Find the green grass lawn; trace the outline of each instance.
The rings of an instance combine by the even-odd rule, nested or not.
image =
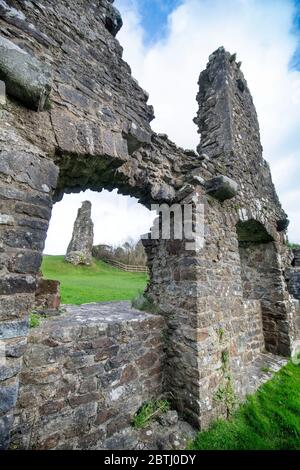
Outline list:
[[[221,420],[215,423],[208,431],[199,433],[195,441],[190,448],[201,450],[295,450],[300,450],[300,366],[290,363],[275,375],[273,379],[261,386],[257,393],[249,397],[244,405],[239,408],[229,421]]]
[[[141,273],[129,273],[121,271],[101,261],[93,260],[92,266],[74,266],[64,261],[64,256],[44,256],[42,266],[42,271],[45,278],[59,280],[61,283],[61,289],[62,303],[67,304],[78,304],[93,302],[127,300],[131,300],[138,295],[139,292],[144,290],[148,279],[147,274]]]

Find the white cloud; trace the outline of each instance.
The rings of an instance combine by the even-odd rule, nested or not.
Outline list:
[[[177,144],[187,148],[195,148],[199,139],[196,128],[192,121],[197,109],[195,97],[198,90],[197,83],[200,71],[204,69],[209,55],[221,45],[232,52],[237,52],[239,58],[243,63],[242,67],[252,93],[259,117],[265,158],[270,162],[273,173],[273,178],[285,210],[289,213],[291,221],[290,236],[292,241],[300,241],[300,228],[297,223],[300,215],[300,208],[295,211],[291,208],[290,188],[298,184],[300,173],[299,155],[300,151],[300,73],[289,69],[289,64],[297,45],[297,37],[292,32],[293,12],[293,0],[200,0],[185,0],[169,17],[169,33],[167,37],[146,48],[143,44],[143,36],[136,2],[131,0],[117,0],[116,4],[122,12],[124,25],[118,37],[124,48],[124,58],[132,66],[133,74],[150,94],[150,103],[154,105],[156,117],[152,127],[158,131],[167,133]]]

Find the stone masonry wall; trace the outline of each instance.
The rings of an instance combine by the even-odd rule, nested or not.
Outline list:
[[[51,192],[56,183],[58,171],[52,161],[47,159],[41,151],[27,142],[10,126],[1,119],[0,134],[0,253],[0,312],[1,316],[0,331],[0,341],[5,357],[1,357],[0,372],[0,448],[6,447],[9,441],[9,431],[13,416],[12,412],[17,400],[19,379],[18,375],[22,367],[22,356],[26,348],[28,329],[28,316],[35,299],[36,283],[36,276],[39,270],[52,206]]]
[[[123,430],[129,426],[133,416],[145,400],[160,396],[162,389],[162,374],[164,357],[162,340],[164,329],[164,321],[162,317],[140,312],[130,308],[129,302],[113,302],[111,303],[93,304],[67,308],[66,313],[43,320],[40,326],[31,330],[28,339],[28,346],[24,359],[24,365],[20,378],[20,389],[17,407],[15,411],[11,445],[12,449],[91,449],[118,448]]]
[[[293,251],[292,268],[291,266],[287,269],[286,274],[286,278],[288,283],[288,287],[289,291],[293,297],[299,300],[300,300],[300,249],[294,249]]]
[[[198,100],[199,110],[195,121],[198,125],[201,139],[198,149],[205,163],[213,161],[215,165],[215,170],[233,179],[238,183],[239,189],[235,198],[225,203],[224,207],[236,218],[236,224],[245,223],[249,226],[261,224],[269,237],[269,241],[274,241],[273,272],[277,278],[274,282],[275,290],[268,292],[268,304],[265,315],[271,315],[276,324],[273,329],[272,345],[267,343],[270,351],[282,354],[289,354],[292,348],[292,344],[295,339],[295,320],[296,314],[293,302],[287,291],[284,278],[285,261],[287,250],[285,231],[288,225],[287,217],[280,204],[273,184],[268,164],[262,157],[262,147],[260,142],[259,127],[256,113],[252,98],[245,79],[235,56],[228,53],[224,48],[220,48],[210,56],[206,70],[200,74]]]
[[[248,366],[266,347],[270,352],[289,355],[296,336],[296,325],[297,317],[294,303],[288,293],[284,282],[285,232],[287,220],[276,195],[267,163],[263,160],[257,118],[251,95],[235,57],[220,47],[210,58],[206,70],[201,73],[199,81],[200,89],[198,96],[199,112],[195,120],[202,138],[199,147],[199,166],[191,171],[187,186],[182,192],[180,204],[191,203],[204,204],[205,221],[204,246],[198,253],[186,251],[184,241],[173,240],[169,242],[146,242],[151,281],[147,293],[153,298],[167,318],[170,342],[167,357],[167,374],[170,386],[175,384],[177,395],[177,407],[191,420],[203,429],[215,418],[226,414],[226,403],[214,400],[224,388],[224,375],[222,371],[222,362],[228,355],[227,374],[235,384],[236,393],[241,396],[247,394],[247,382],[244,378]],[[260,234],[256,226],[263,227],[263,234],[267,241],[272,243],[273,252],[266,266],[270,281],[264,292],[264,303],[256,290],[249,308],[248,295],[244,288],[244,259],[239,248],[242,235],[251,241]],[[211,178],[220,175],[233,179],[239,184],[235,197],[220,199],[209,192]],[[253,290],[259,276],[260,264],[258,260],[249,281]],[[253,245],[247,256],[255,258],[257,245]],[[250,333],[251,311],[255,319]],[[263,336],[262,317],[265,325]],[[266,242],[257,238],[255,242]]]
[[[291,295],[296,299],[300,300],[300,269],[298,268],[294,268],[287,270],[286,275],[286,276],[288,283],[288,288]]]
[[[115,8],[109,0],[90,1],[82,0],[57,2],[55,6],[51,0],[41,0],[38,7],[33,3],[8,0],[0,8],[0,19],[1,35],[48,67],[51,73],[52,86],[49,108],[40,113],[30,112],[23,106],[7,97],[5,119],[27,138],[56,161],[61,169],[55,195],[56,200],[61,198],[65,192],[75,192],[89,189],[100,191],[104,188],[111,190],[117,187],[124,194],[136,195],[148,206],[152,197],[154,201],[170,200],[182,185],[184,168],[197,163],[197,155],[186,153],[163,136],[155,135],[149,124],[154,116],[153,107],[147,104],[149,96],[132,77],[130,67],[122,59],[122,48],[112,33],[109,24]],[[20,13],[17,17],[12,13],[16,10]]]
[[[292,260],[292,267],[290,264],[285,271],[285,277],[287,284],[288,289],[293,298],[297,300],[295,302],[295,306],[297,313],[296,322],[296,326],[299,336],[300,328],[300,249],[293,249],[291,258]]]
[[[175,240],[154,243],[150,240],[144,242],[148,257],[148,263],[151,279],[147,294],[157,302],[167,321],[168,331],[166,369],[166,389],[176,390],[175,402],[178,410],[191,422],[196,426],[205,429],[211,421],[221,416],[227,417],[226,395],[220,400],[216,400],[224,386],[223,359],[227,358],[228,375],[235,386],[236,395],[243,398],[247,392],[248,383],[244,378],[247,373],[247,367],[264,349],[261,305],[259,300],[244,300],[243,295],[239,249],[234,217],[225,212],[220,211],[219,203],[213,199],[205,203],[205,247],[198,253],[184,249],[186,240]],[[194,197],[200,202],[202,197],[199,191]],[[183,202],[190,201],[188,196]]]
[[[280,347],[276,340],[282,336],[282,351],[284,354],[284,344],[285,342],[284,335],[287,330],[288,325],[283,312],[279,317],[279,311],[274,309],[274,302],[280,302],[286,288],[285,283],[280,270],[271,269],[276,265],[277,253],[273,242],[267,243],[253,243],[242,242],[240,245],[240,251],[242,270],[242,274],[244,297],[248,299],[256,299],[261,301],[262,309],[262,314],[264,329],[265,343],[268,350],[278,350]]]
[[[258,319],[260,302],[263,317],[274,327],[265,342],[271,353],[290,355],[296,336],[295,305],[287,290],[284,278],[286,254],[286,230],[288,221],[276,194],[268,165],[262,155],[257,117],[250,92],[235,56],[220,48],[211,55],[206,69],[199,77],[198,113],[195,119],[201,138],[197,153],[179,148],[164,135],[154,133],[149,125],[154,116],[146,93],[132,77],[130,68],[122,59],[122,48],[115,37],[122,21],[111,0],[75,0],[27,2],[20,0],[2,0],[0,7],[0,80],[6,82],[1,87],[0,130],[0,308],[1,314],[0,339],[4,345],[5,357],[0,366],[0,448],[7,447],[18,391],[18,379],[26,346],[28,314],[34,301],[36,283],[53,202],[62,198],[64,193],[117,188],[121,193],[137,197],[147,208],[153,203],[203,204],[205,217],[205,246],[198,252],[186,249],[185,240],[150,240],[146,242],[150,275],[147,292],[166,320],[167,331],[164,337],[166,351],[165,390],[172,392],[176,406],[192,423],[204,428],[216,417],[227,415],[228,402],[216,400],[224,388],[225,376],[230,378],[239,394],[247,388],[247,367],[263,347]],[[271,289],[267,289],[267,305],[256,298],[248,299],[243,288],[243,258],[239,250],[241,224],[248,229],[261,225],[274,249],[269,272],[276,277]],[[24,72],[24,64],[33,70],[36,81],[32,82]],[[255,317],[253,331],[249,331],[249,310]],[[73,436],[66,445],[82,446]],[[42,411],[38,419],[48,421],[47,414]],[[77,417],[84,429],[84,418],[79,412]],[[25,427],[26,412],[19,423]],[[44,438],[37,433],[37,445]],[[254,273],[252,280],[255,285],[258,274]],[[96,400],[91,407],[93,417]],[[32,383],[37,370],[31,374]]]

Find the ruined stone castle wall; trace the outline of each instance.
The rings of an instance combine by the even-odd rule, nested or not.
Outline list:
[[[293,252],[291,265],[287,268],[285,275],[288,283],[288,287],[289,291],[293,297],[299,300],[300,300],[300,250],[295,248],[292,252],[292,254]]]
[[[288,283],[288,287],[289,291],[294,298],[300,300],[300,269],[295,268],[291,268],[286,272],[286,276]]]
[[[130,67],[122,59],[122,47],[108,28],[106,19],[112,16],[112,4],[106,0],[96,2],[77,0],[70,5],[63,2],[54,5],[50,0],[44,0],[38,8],[29,3],[9,1],[7,9],[1,6],[1,35],[16,44],[48,66],[51,72],[52,84],[50,109],[40,113],[31,112],[8,99],[5,117],[19,132],[53,158],[60,168],[60,176],[56,190],[56,198],[61,198],[64,192],[76,192],[87,188],[99,191],[104,188],[113,189],[117,186],[124,193],[135,193],[139,198],[145,195],[148,203],[150,193],[155,200],[170,199],[175,195],[170,179],[175,183],[173,172],[179,177],[174,187],[179,188],[182,179],[180,158],[185,157],[183,150],[177,150],[175,145],[160,138],[153,133],[149,123],[154,117],[153,108],[147,105],[148,95],[132,77]],[[20,21],[11,17],[10,8],[16,8],[24,18]],[[143,143],[146,149],[135,156],[132,155]],[[35,25],[35,29],[27,27],[31,23]],[[157,166],[164,170],[158,173]],[[174,151],[180,155],[175,159]]]
[[[226,414],[226,400],[215,400],[225,386],[222,360],[228,353],[229,359],[226,367],[239,397],[248,393],[249,381],[243,379],[247,368],[264,349],[275,353],[289,354],[296,335],[296,324],[298,316],[293,302],[287,291],[284,276],[285,232],[287,220],[276,195],[267,163],[263,159],[256,113],[247,84],[234,57],[221,48],[210,57],[207,68],[199,77],[200,90],[198,95],[199,111],[195,120],[202,138],[199,147],[199,165],[189,173],[190,194],[180,199],[180,203],[192,202],[205,205],[205,246],[199,253],[187,252],[183,242],[146,243],[151,281],[148,291],[166,315],[171,338],[168,359],[169,372],[168,376],[174,384],[174,374],[178,393],[178,406],[191,419],[204,427],[214,418]],[[229,177],[239,184],[235,197],[223,200],[210,193],[210,180],[221,175]]]
[[[185,153],[163,137],[155,136],[148,123],[153,117],[153,109],[147,105],[148,96],[131,76],[130,68],[122,59],[122,49],[115,37],[116,30],[112,28],[117,15],[111,3],[105,0],[97,2],[83,1],[53,3],[45,0],[37,4],[13,1],[0,3],[1,50],[8,54],[18,46],[20,66],[18,79],[22,82],[22,57],[26,53],[51,70],[52,86],[49,105],[40,112],[28,108],[22,97],[13,95],[13,87],[6,87],[7,93],[0,111],[1,124],[0,129],[1,158],[0,179],[1,211],[0,223],[1,263],[0,297],[1,313],[0,339],[4,342],[7,357],[4,365],[0,365],[1,394],[3,405],[0,410],[0,448],[7,445],[18,388],[18,376],[26,343],[28,314],[34,302],[36,283],[53,202],[61,198],[65,192],[75,192],[89,188],[95,190],[118,188],[122,193],[137,196],[148,206],[152,200],[170,200],[182,183],[183,177],[180,165]],[[135,156],[131,155],[143,144],[145,148]],[[174,187],[169,184],[174,180]]]
[[[94,304],[90,306],[69,307],[63,315],[44,319],[38,327],[31,330],[28,337],[28,345],[20,378],[20,387],[18,405],[15,411],[11,443],[11,449],[115,449],[122,446],[122,440],[127,438],[121,433],[131,425],[132,418],[145,401],[159,396],[162,392],[162,375],[164,355],[162,342],[164,329],[164,321],[162,317],[131,309],[128,302]]]
[[[235,198],[225,203],[221,209],[230,212],[236,221],[238,241],[245,242],[263,243],[267,241],[273,241],[274,254],[272,263],[274,288],[265,292],[263,309],[269,325],[265,325],[267,349],[273,352],[285,353],[291,350],[291,345],[295,337],[295,311],[292,300],[287,291],[284,278],[284,260],[287,251],[285,233],[288,223],[287,217],[282,208],[275,191],[268,164],[262,157],[262,147],[260,143],[259,128],[256,112],[250,92],[235,56],[221,48],[211,55],[206,70],[200,74],[198,100],[199,110],[195,121],[198,125],[201,139],[198,149],[204,161],[215,161],[215,171],[234,179],[240,185]],[[266,233],[263,238],[259,239],[260,225]],[[253,276],[253,283],[257,282]]]
[[[147,104],[148,96],[131,76],[130,68],[122,59],[122,49],[115,36],[122,22],[111,0],[62,2],[6,0],[0,4],[0,77],[2,89],[0,115],[0,304],[1,311],[0,339],[5,348],[6,356],[0,365],[0,448],[7,447],[18,395],[19,376],[22,371],[22,356],[26,350],[28,315],[34,301],[36,283],[53,203],[66,193],[91,189],[96,191],[118,189],[121,193],[135,196],[147,207],[154,203],[204,204],[205,228],[203,249],[197,252],[186,249],[185,240],[150,240],[146,242],[150,277],[147,293],[166,320],[164,380],[164,390],[171,393],[179,411],[198,427],[205,428],[214,418],[228,415],[229,398],[224,392],[232,387],[234,393],[243,396],[250,382],[249,369],[265,348],[272,353],[290,355],[296,335],[296,310],[284,280],[287,218],[275,193],[268,165],[263,159],[256,113],[248,87],[235,57],[220,47],[211,57],[199,80],[199,112],[195,120],[202,138],[197,152],[180,149],[164,135],[153,133],[150,126],[154,110]],[[39,408],[38,421],[53,424],[42,402],[47,396],[38,395],[43,383],[38,367],[29,372],[31,384],[35,386]],[[263,303],[257,288],[262,275],[261,265],[253,262],[262,256],[268,256],[268,271],[265,277]],[[63,409],[68,413],[65,421],[84,425],[87,415],[75,415],[61,396]],[[28,429],[22,426],[26,419],[18,403],[20,431],[19,446],[27,445]],[[36,361],[35,345],[31,344],[27,353]],[[66,353],[72,355],[74,344],[70,340]],[[78,436],[72,435],[72,445],[79,447]],[[100,398],[101,390],[91,405],[93,411]],[[36,445],[44,440],[37,430]],[[42,343],[42,353],[52,346]],[[73,404],[81,402],[76,393]],[[145,397],[144,391],[140,391],[139,401]],[[96,380],[100,388],[101,374]],[[259,385],[254,381],[252,391]],[[136,351],[142,357],[142,348]]]
[[[17,401],[19,380],[18,376],[22,367],[22,356],[26,349],[28,330],[28,315],[35,301],[36,283],[36,276],[39,272],[48,225],[51,214],[52,202],[51,193],[56,185],[58,170],[52,161],[46,158],[43,152],[20,137],[10,125],[1,123],[0,130],[0,148],[1,152],[0,165],[0,251],[1,255],[0,268],[0,310],[1,314],[0,333],[1,344],[6,356],[1,358],[0,371],[0,395],[1,399],[0,416],[0,448],[6,447],[9,441],[9,431],[13,418],[13,409]]]

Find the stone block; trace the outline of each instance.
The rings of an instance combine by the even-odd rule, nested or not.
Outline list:
[[[125,428],[129,426],[131,421],[131,417],[128,413],[127,415],[120,415],[116,418],[110,421],[107,425],[106,429],[106,433],[107,437],[111,437],[114,434],[120,432]]]
[[[93,402],[98,402],[100,397],[99,392],[90,392],[92,393],[88,393],[81,395],[72,395],[69,399],[69,403],[72,408],[74,408],[80,405],[81,405]]]
[[[44,247],[44,242],[46,234],[42,231],[24,230],[18,229],[14,230],[12,229],[8,229],[4,230],[3,234],[4,235],[0,234],[2,239],[5,240],[6,245],[12,248],[30,249],[37,251],[42,251]]]
[[[74,370],[89,366],[92,366],[94,363],[94,356],[92,355],[88,355],[84,353],[80,352],[76,353],[74,353],[70,354],[66,361],[65,366],[68,370]]]
[[[23,338],[12,338],[5,341],[5,349],[6,357],[17,358],[21,357],[25,352],[26,351],[27,343],[27,337]]]
[[[0,366],[0,381],[3,381],[11,378],[17,376],[20,372],[22,364],[22,363],[21,359],[13,359],[7,358],[4,364]]]
[[[40,156],[29,151],[27,152],[16,150],[8,150],[10,149],[2,151],[1,155],[0,166],[0,172],[14,179],[15,181],[26,184],[28,187],[46,194],[50,192],[52,188],[55,188],[58,176],[58,169],[52,160]],[[43,195],[37,195],[27,192],[25,194],[19,193],[15,193],[13,188],[11,188],[12,196],[17,199],[21,198],[22,202],[25,202],[27,195],[30,199],[31,196],[36,199],[36,204],[39,204],[38,199],[43,197]],[[51,208],[51,200],[49,196],[47,204]],[[6,192],[3,196],[7,197]]]
[[[108,5],[108,8],[106,12],[105,19],[105,26],[108,30],[114,36],[116,36],[118,32],[121,28],[123,24],[123,22],[120,13],[117,8],[116,8],[112,5]]]
[[[290,222],[288,218],[286,218],[288,217],[277,220],[277,228],[278,232],[286,231],[288,227]]]
[[[49,207],[45,207],[29,204],[28,204],[21,202],[17,202],[15,206],[15,212],[28,215],[32,217],[37,217],[42,219],[49,220],[51,216],[51,208]]]
[[[294,258],[293,262],[293,266],[298,267],[300,267],[300,249],[294,249],[293,252]]]
[[[35,278],[31,276],[19,275],[20,276],[14,275],[9,275],[6,277],[0,279],[0,291],[2,295],[10,295],[20,293],[34,293],[36,288],[36,282]]]
[[[6,86],[7,94],[13,97],[27,107],[36,111],[42,111],[45,107],[47,101],[49,97],[52,85],[50,70],[47,66],[6,38],[0,35],[0,79],[5,82]]]
[[[0,214],[0,225],[14,225],[15,220],[14,217],[8,214]]]
[[[206,181],[206,190],[208,194],[212,196],[221,201],[235,197],[237,194],[238,189],[238,185],[235,181],[230,178],[226,176],[221,175]]]
[[[11,338],[26,336],[27,336],[28,332],[28,323],[27,319],[25,320],[13,321],[9,321],[1,322],[0,325],[0,340]]]
[[[154,183],[152,186],[151,192],[151,196],[155,201],[160,202],[171,202],[174,198],[176,193],[174,187],[171,186],[163,182],[159,183]]]
[[[102,443],[105,439],[105,431],[102,429],[98,429],[98,430],[88,434],[88,435],[83,437],[78,440],[78,443],[77,448],[80,449],[91,449],[95,448],[97,449],[101,449],[103,445]]]
[[[124,136],[127,141],[128,147],[128,152],[130,155],[140,148],[143,144],[148,143],[148,145],[151,141],[151,134],[136,123],[132,122],[128,131],[124,133]]]
[[[10,385],[4,386],[6,385],[0,385],[0,413],[1,415],[13,409],[15,405],[17,400],[18,390],[18,383],[16,380],[16,382]]]
[[[33,300],[33,294],[22,294],[20,295],[0,295],[0,306],[1,316],[3,321],[7,320],[16,319],[22,319],[27,316]]]
[[[19,273],[30,273],[34,274],[38,273],[41,265],[42,259],[42,255],[40,252],[30,251],[25,251],[21,252],[18,252],[11,260],[9,264],[10,270]]]

